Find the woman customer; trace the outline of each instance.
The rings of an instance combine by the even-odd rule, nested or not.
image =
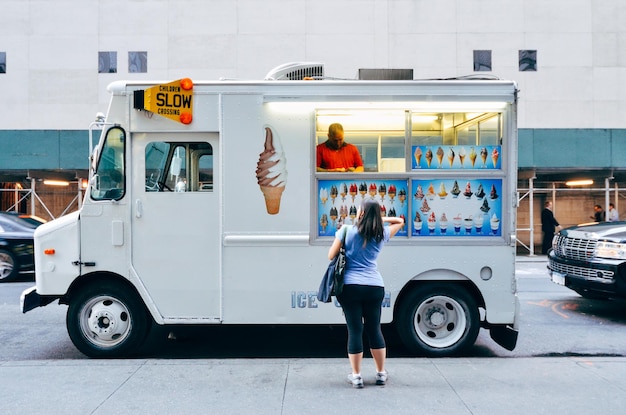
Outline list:
[[[382,302],[384,297],[384,286],[383,279],[377,268],[377,257],[383,245],[403,227],[405,219],[398,217],[382,217],[380,205],[375,200],[365,199],[357,213],[357,222],[355,226],[344,225],[336,234],[335,239],[328,253],[329,259],[335,258],[340,249],[343,232],[345,232],[346,265],[343,292],[336,297],[342,307],[346,320],[348,332],[348,354],[352,372],[347,379],[356,388],[363,388],[363,379],[361,375],[361,365],[363,357],[363,330],[367,333],[371,352],[376,368],[376,385],[385,385],[388,375],[385,369],[386,347],[380,324]],[[390,223],[389,227],[383,224]]]

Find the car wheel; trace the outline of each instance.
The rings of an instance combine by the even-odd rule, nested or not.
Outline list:
[[[68,333],[75,346],[84,354],[91,357],[123,357],[135,352],[143,343],[147,335],[149,327],[149,316],[142,302],[136,294],[129,290],[118,285],[106,284],[91,285],[70,300],[66,321]]]
[[[415,289],[406,297],[402,301],[398,310],[397,326],[400,337],[407,348],[417,354],[424,354],[432,356],[448,356],[458,354],[473,345],[477,337],[480,326],[478,309],[475,300],[462,288],[454,285],[424,284]]]
[[[9,251],[4,250],[0,250],[0,281],[8,281],[13,279],[17,276],[19,271],[19,267],[14,255]]]

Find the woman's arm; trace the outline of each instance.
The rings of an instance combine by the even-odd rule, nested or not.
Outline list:
[[[339,238],[335,238],[332,245],[331,246],[328,253],[328,259],[331,260],[336,256],[337,256],[340,250],[342,242]]]
[[[403,227],[404,223],[404,219],[400,217],[383,217],[383,222],[389,223],[390,225],[389,227],[390,231],[390,238],[397,234],[399,230]]]

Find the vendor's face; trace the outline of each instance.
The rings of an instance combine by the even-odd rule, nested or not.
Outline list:
[[[342,131],[336,131],[334,135],[334,136],[329,134],[328,137],[331,142],[338,148],[342,146],[343,145],[344,137],[344,132]]]

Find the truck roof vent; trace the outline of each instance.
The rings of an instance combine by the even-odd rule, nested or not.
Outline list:
[[[324,67],[322,63],[312,62],[291,62],[278,66],[273,69],[265,76],[265,80],[301,80],[308,78],[320,79],[324,77]]]
[[[413,69],[390,69],[385,68],[381,69],[358,69],[358,79],[361,80],[413,80]]]

